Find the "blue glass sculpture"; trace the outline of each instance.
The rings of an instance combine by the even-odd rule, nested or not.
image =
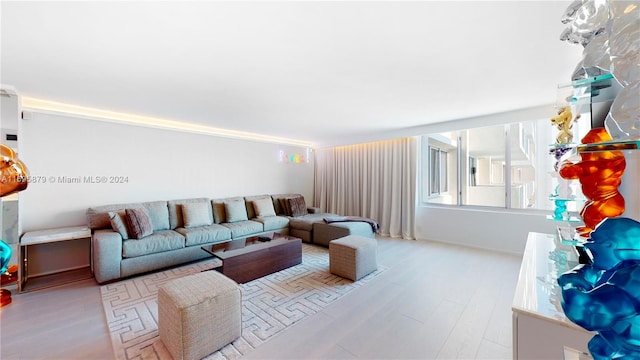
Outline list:
[[[591,264],[580,265],[559,277],[558,281],[562,292],[562,307],[567,317],[575,323],[588,330],[598,332],[587,344],[594,359],[640,359],[640,222],[627,218],[606,218],[590,234],[590,238],[584,245],[590,254]]]
[[[5,274],[7,271],[11,257],[12,253],[12,251],[9,245],[5,242],[1,240],[0,241],[0,274]]]

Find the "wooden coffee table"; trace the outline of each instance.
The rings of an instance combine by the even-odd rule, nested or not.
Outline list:
[[[222,266],[216,269],[228,277],[239,283],[244,283],[293,266],[302,263],[302,243],[301,239],[286,235],[274,234],[266,235],[273,240],[264,242],[260,241],[257,236],[239,240],[233,240],[227,243],[203,246],[203,250],[222,260]]]

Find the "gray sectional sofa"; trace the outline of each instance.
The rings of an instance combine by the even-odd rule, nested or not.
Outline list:
[[[286,200],[302,197],[298,194],[277,194],[215,199],[200,198],[106,205],[90,208],[87,212],[88,225],[92,230],[92,256],[95,277],[99,284],[138,274],[205,258],[210,257],[200,246],[242,239],[252,236],[277,232],[301,238],[305,242],[313,242],[314,223],[322,222],[325,216],[335,216],[335,214],[320,213],[317,208],[308,208],[301,214],[285,214]],[[117,218],[124,216],[125,209],[144,209],[152,228],[149,234],[140,238],[129,238],[130,234],[117,227]],[[328,241],[324,239],[320,242],[327,247]],[[271,202],[272,208],[266,210]]]

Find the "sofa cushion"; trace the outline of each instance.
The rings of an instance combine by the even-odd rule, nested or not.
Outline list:
[[[305,201],[303,197],[299,196],[300,197],[296,197],[288,199],[287,199],[290,210],[291,211],[290,216],[295,217],[303,216],[308,214]]]
[[[192,199],[187,199],[171,200],[167,202],[168,204],[170,227],[171,229],[175,229],[180,227],[184,227],[184,222],[182,210],[182,205],[190,203],[204,202],[208,204],[210,200],[207,198],[190,198]],[[213,223],[213,211],[209,207],[207,210],[211,220],[212,220],[210,223]]]
[[[227,223],[231,223],[248,220],[248,217],[244,200],[232,200],[223,202],[225,206],[226,220]]]
[[[266,216],[268,217],[257,218],[253,221],[259,222],[263,224],[264,231],[269,231],[281,229],[287,227],[289,222],[289,218],[280,216]]]
[[[290,229],[295,229],[307,231],[312,231],[313,223],[318,222],[324,222],[323,219],[326,216],[331,215],[322,213],[320,214],[309,214],[302,216],[289,219],[289,225]]]
[[[211,209],[211,205],[207,202],[198,202],[192,203],[182,204],[182,212],[183,216],[184,228],[189,228],[212,225],[212,219],[210,215]]]
[[[259,218],[275,216],[276,215],[273,203],[271,198],[263,198],[252,201],[255,213],[255,217]]]
[[[125,217],[127,226],[127,230],[130,237],[136,239],[141,239],[153,233],[153,226],[150,219],[146,209],[144,208],[136,208],[132,209],[125,209]]]
[[[154,233],[139,240],[131,239],[123,241],[123,257],[128,258],[136,257],[156,253],[179,249],[185,247],[185,238],[180,234],[172,230],[163,230]]]
[[[203,226],[192,228],[177,228],[175,231],[186,237],[185,245],[190,246],[208,243],[226,241],[231,240],[232,237],[230,228],[217,224],[213,224],[208,226]]]
[[[169,218],[169,213],[168,208],[167,201],[155,201],[153,202],[146,202],[142,204],[147,210],[153,226],[154,231],[162,230],[166,230],[170,229]]]
[[[128,232],[126,224],[126,218],[125,220],[126,215],[125,211],[118,211],[116,212],[108,212],[111,224],[114,231],[118,232],[121,236],[124,241],[129,238]]]
[[[263,224],[259,222],[251,220],[247,220],[231,223],[225,223],[221,224],[221,225],[230,229],[231,230],[232,238],[235,239],[259,233],[263,231]]]

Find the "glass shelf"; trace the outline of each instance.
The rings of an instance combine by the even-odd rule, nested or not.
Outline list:
[[[628,140],[624,141],[620,141],[604,142],[589,144],[581,144],[577,146],[578,153],[589,152],[609,151],[624,150],[636,150],[640,149],[640,140]]]
[[[582,79],[575,80],[570,83],[558,85],[558,88],[574,87],[574,88],[578,87],[587,86],[592,84],[601,82],[606,80],[613,79],[613,74],[609,73],[608,74],[604,74],[593,77]]]
[[[549,200],[554,201],[558,200],[563,201],[572,202],[587,201],[587,199],[585,198],[577,197],[563,198],[556,196],[551,195],[550,197],[549,195]]]
[[[552,215],[547,215],[546,218],[548,220],[565,223],[582,223],[582,219],[580,217],[576,216],[569,216],[568,218],[558,219],[554,218]]]
[[[548,146],[552,148],[573,148],[579,145],[582,145],[579,143],[572,142],[570,143],[559,143],[549,144]]]
[[[575,80],[570,83],[558,85],[558,95],[561,103],[565,104],[565,106],[572,105],[580,107],[580,106],[595,103],[613,101],[621,88],[620,85],[611,73],[588,78]]]
[[[573,143],[559,143],[549,144],[549,148],[565,148],[569,149],[568,152],[575,148],[579,152],[590,152],[605,151],[628,150],[640,150],[640,140],[625,140],[619,141],[602,142],[590,144]]]

